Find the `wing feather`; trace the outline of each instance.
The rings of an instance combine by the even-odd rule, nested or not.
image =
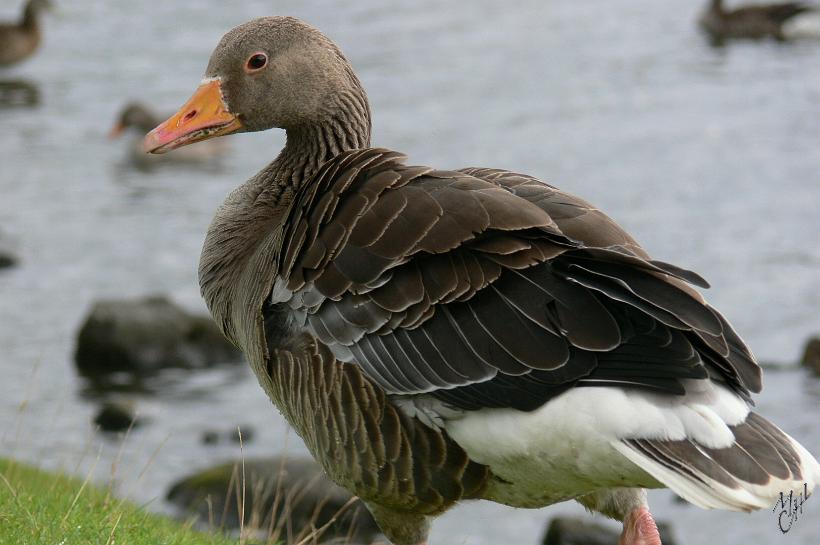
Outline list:
[[[570,387],[612,385],[641,388],[672,395],[685,394],[685,380],[710,378],[730,385],[744,396],[760,389],[759,369],[750,351],[731,327],[690,285],[709,286],[698,274],[649,257],[633,238],[593,205],[528,176],[495,169],[465,169],[456,173],[403,165],[402,156],[386,150],[370,149],[344,153],[325,164],[301,193],[289,216],[279,263],[280,286],[275,304],[282,301],[307,317],[305,327],[342,359],[344,355],[388,394],[431,394],[456,406],[469,409],[506,406],[531,410]]]

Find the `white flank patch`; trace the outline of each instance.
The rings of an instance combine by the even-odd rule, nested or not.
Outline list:
[[[783,34],[788,39],[820,39],[820,12],[808,12],[796,17],[783,24]]]
[[[580,387],[569,390],[531,413],[509,409],[487,409],[465,412],[461,417],[453,419],[444,416],[444,427],[475,461],[488,465],[494,473],[512,484],[489,492],[495,500],[508,504],[532,507],[560,501],[604,487],[656,487],[667,483],[663,477],[614,446],[624,439],[636,438],[678,440],[688,438],[717,449],[731,445],[734,439],[728,426],[742,422],[749,412],[746,403],[730,391],[707,380],[687,381],[685,396],[670,396],[612,387]]]

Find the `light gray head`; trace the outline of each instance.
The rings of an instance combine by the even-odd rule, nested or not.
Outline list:
[[[337,113],[341,96],[351,96],[366,101],[365,94],[349,63],[337,46],[315,28],[293,17],[264,17],[247,22],[231,30],[223,37],[211,56],[205,77],[220,79],[225,103],[229,111],[240,118],[247,131],[263,130],[274,127],[289,129],[318,122]]]
[[[223,37],[210,58],[203,83],[188,102],[171,118],[148,134],[145,141],[146,152],[161,153],[201,140],[238,132],[281,128],[287,130],[289,141],[307,141],[305,135],[324,134],[319,140],[336,139],[326,147],[336,152],[368,145],[370,134],[370,115],[366,95],[352,68],[337,46],[316,29],[293,17],[266,17],[250,21],[231,30]]]

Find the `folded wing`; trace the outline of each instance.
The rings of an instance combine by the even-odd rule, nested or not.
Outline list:
[[[358,366],[389,394],[410,395],[428,393],[460,408],[507,407],[531,410],[570,387],[616,385],[683,395],[687,379],[710,377],[746,397],[760,389],[760,370],[748,349],[725,320],[688,284],[707,285],[697,274],[649,258],[645,251],[613,221],[588,203],[530,177],[499,170],[471,169],[450,172],[403,165],[401,155],[386,150],[370,149],[345,153],[326,164],[300,196],[290,216],[271,304],[288,305],[302,327],[328,346],[338,359]]]

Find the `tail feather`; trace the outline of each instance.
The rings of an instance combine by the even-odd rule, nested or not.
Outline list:
[[[788,2],[786,3],[769,6],[767,13],[772,20],[782,23],[798,15],[813,11],[815,8],[809,4],[801,2]]]
[[[820,479],[820,464],[805,448],[766,419],[754,413],[750,413],[744,421],[730,428],[735,438],[734,443],[726,448],[708,448],[692,440],[625,439],[612,444],[618,451],[659,481],[688,501],[701,507],[745,511],[772,507],[782,493],[787,494],[791,491],[802,492],[805,486],[810,493]]]

